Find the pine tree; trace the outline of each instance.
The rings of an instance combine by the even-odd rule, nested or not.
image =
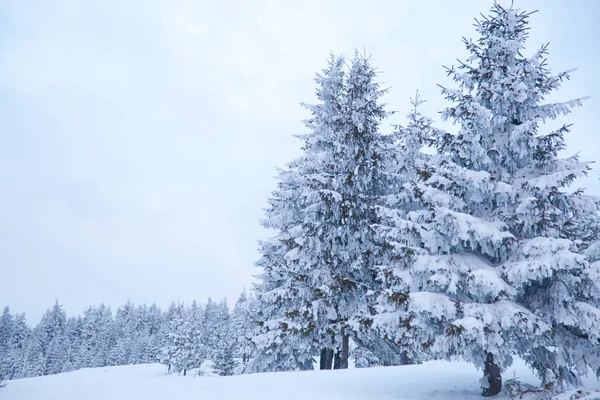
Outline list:
[[[114,325],[114,334],[116,339],[116,343],[109,356],[111,365],[124,365],[138,362],[138,355],[132,352],[137,347],[135,343],[139,335],[139,322],[137,310],[135,306],[129,298],[124,305],[118,308],[115,314]]]
[[[202,342],[199,327],[196,322],[198,317],[189,309],[187,309],[182,305],[178,305],[176,309],[169,313],[171,319],[169,324],[169,328],[166,333],[166,342],[162,349],[162,355],[161,362],[169,366],[169,370],[180,372],[185,376],[189,370],[200,367],[206,356],[206,350]]]
[[[234,307],[231,318],[231,327],[235,340],[236,356],[241,358],[244,365],[249,361],[250,355],[253,351],[252,343],[250,339],[255,326],[255,315],[252,306],[254,302],[252,295],[248,296],[244,290],[240,295]]]
[[[305,197],[312,193],[314,203],[321,202],[321,211],[316,203],[312,214],[316,218],[327,212],[330,203],[340,202],[340,196],[331,189],[333,178],[326,173],[327,168],[334,169],[333,153],[336,144],[335,140],[341,121],[342,98],[344,86],[344,59],[332,56],[328,67],[316,80],[318,85],[317,96],[322,103],[313,109],[313,118],[308,122],[315,134],[303,136],[305,156],[279,172],[278,189],[273,193],[263,226],[279,231],[276,237],[260,243],[262,257],[256,264],[264,270],[259,277],[262,281],[256,289],[257,299],[261,305],[258,313],[259,329],[253,339],[257,347],[257,358],[253,364],[258,364],[264,359],[263,370],[295,369],[306,364],[307,358],[295,360],[293,354],[283,355],[282,350],[293,346],[282,346],[296,339],[287,333],[295,331],[306,337],[316,328],[316,324],[307,328],[300,324],[291,325],[284,314],[292,312],[298,315],[309,300],[304,298],[311,289],[307,274],[299,264],[299,247],[301,243],[311,244],[306,240],[296,240],[303,235],[304,226],[312,228],[304,222],[307,207]],[[326,334],[317,332],[312,337],[315,343],[304,340],[305,347],[298,352],[311,358],[310,353],[324,345],[318,339]],[[321,157],[322,171],[318,171],[318,166],[313,167],[312,180],[302,174],[309,169],[313,158]],[[326,314],[335,312],[326,310],[314,316],[328,319],[321,325],[325,325],[330,321]],[[319,231],[315,225],[311,230]],[[286,362],[280,366],[277,362]]]
[[[169,308],[166,314],[166,327],[164,330],[164,338],[161,349],[159,360],[161,363],[168,366],[168,371],[175,370],[176,357],[177,351],[176,340],[178,331],[183,319],[183,305],[172,303]]]
[[[367,58],[355,54],[348,71],[344,69],[344,60],[333,57],[324,73],[317,78],[317,97],[321,103],[314,106],[307,106],[313,117],[306,123],[311,132],[301,137],[304,141],[304,154],[280,174],[279,188],[272,196],[264,225],[279,232],[278,236],[261,244],[262,258],[258,263],[265,271],[261,276],[262,282],[257,291],[262,303],[262,337],[268,346],[278,337],[291,334],[298,343],[290,346],[302,346],[300,354],[314,354],[318,348],[324,348],[322,354],[331,356],[333,348],[337,351],[335,367],[347,368],[349,337],[359,338],[372,322],[371,297],[381,285],[377,278],[381,263],[393,256],[392,232],[398,229],[387,224],[395,221],[396,193],[398,186],[398,161],[395,156],[397,145],[394,135],[383,135],[378,126],[388,115],[380,99],[385,92],[376,82],[377,74]]]
[[[148,310],[148,324],[147,324],[149,340],[146,357],[147,362],[155,362],[160,354],[161,342],[163,336],[162,327],[164,316],[160,308],[153,303]]]
[[[407,117],[408,122],[407,126],[397,125],[394,134],[397,150],[387,164],[390,174],[396,178],[391,185],[393,192],[384,198],[388,208],[377,208],[382,222],[378,227],[380,237],[387,250],[383,255],[376,270],[377,282],[373,296],[369,297],[369,309],[375,311],[363,315],[358,318],[362,326],[366,326],[365,338],[358,341],[359,357],[356,361],[358,366],[405,364],[411,362],[418,362],[424,358],[419,344],[427,343],[428,338],[424,338],[416,329],[408,329],[411,317],[407,312],[410,296],[412,280],[408,270],[417,257],[428,254],[424,247],[428,227],[423,221],[423,214],[427,215],[427,202],[432,193],[422,182],[433,174],[433,157],[423,151],[425,147],[432,144],[432,137],[436,130],[432,126],[432,120],[422,115],[419,108],[424,102],[417,93],[411,100],[412,109]]]
[[[186,371],[195,368],[200,368],[206,356],[206,350],[201,341],[201,333],[197,318],[197,309],[191,308],[184,315],[184,319],[178,333],[179,336],[178,351],[176,358],[176,365],[186,376]]]
[[[2,315],[0,318],[0,382],[4,379],[10,379],[11,375],[10,371],[12,370],[12,361],[10,355],[12,348],[12,340],[14,328],[14,319],[10,311],[9,307],[5,307]]]
[[[438,153],[431,168],[418,171],[423,179],[417,186],[421,208],[408,216],[423,228],[417,231],[422,250],[409,254],[405,271],[397,274],[405,284],[405,301],[393,312],[386,303],[380,307],[391,315],[380,315],[381,319],[400,321],[398,335],[414,339],[417,348],[426,350],[424,357],[447,357],[460,356],[484,369],[484,395],[498,394],[502,384],[500,372],[511,363],[514,355],[522,356],[537,372],[548,389],[556,384],[576,384],[589,367],[599,371],[600,310],[597,296],[590,289],[594,284],[588,262],[581,253],[594,239],[597,223],[590,215],[597,215],[596,205],[580,191],[569,192],[568,186],[589,169],[575,157],[560,158],[558,153],[565,148],[564,136],[569,130],[568,125],[551,132],[542,132],[543,123],[569,113],[571,108],[581,104],[580,100],[551,104],[544,103],[544,98],[569,77],[568,73],[551,74],[546,66],[547,46],[543,46],[532,58],[521,54],[528,35],[528,13],[494,4],[490,17],[485,17],[477,26],[480,37],[476,42],[464,40],[470,55],[469,61],[447,71],[459,85],[458,89],[443,89],[443,93],[452,104],[442,115],[460,125],[458,135],[432,130]]]
[[[229,313],[229,309],[225,299],[217,306],[217,327],[216,340],[213,358],[213,368],[216,374],[223,376],[233,375],[237,366],[237,362],[234,358],[236,354],[238,342],[237,332],[234,331],[234,327]]]
[[[31,331],[26,321],[25,314],[15,314],[11,347],[11,353],[9,356],[12,367],[12,371],[9,371],[9,375],[8,378],[13,379],[23,378],[23,373],[26,350],[28,343],[31,339]]]
[[[82,328],[83,322],[81,316],[68,318],[66,325],[66,342],[65,357],[62,369],[62,372],[69,372],[83,367],[83,362],[86,358],[81,354],[82,346]]]
[[[209,297],[205,306],[202,316],[202,342],[208,353],[207,356],[213,360],[219,340],[219,331],[222,325],[222,315],[219,308],[219,304],[215,302]]]
[[[40,323],[33,332],[35,336],[43,357],[46,360],[43,375],[61,373],[66,356],[65,350],[67,347],[66,326],[67,318],[62,306],[56,301],[53,307],[44,314]]]
[[[235,349],[235,343],[233,339],[229,337],[222,342],[221,342],[216,350],[213,362],[213,368],[216,374],[223,376],[227,376],[234,375],[237,366],[237,362],[234,357]]]

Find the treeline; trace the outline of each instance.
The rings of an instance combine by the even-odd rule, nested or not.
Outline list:
[[[214,371],[221,375],[233,374],[238,357],[246,362],[249,351],[245,346],[248,313],[244,310],[248,303],[244,292],[231,312],[225,300],[214,302],[210,299],[203,306],[194,301],[191,305],[173,303],[166,311],[155,305],[135,305],[129,301],[114,312],[105,305],[89,307],[82,315],[69,317],[58,302],[44,314],[40,322],[33,328],[28,325],[24,314],[13,315],[6,306],[0,319],[0,379],[14,379],[67,372],[81,368],[162,362],[172,371],[182,372],[194,368],[199,368],[202,362],[208,359],[213,360]]]
[[[9,307],[5,307],[0,320],[0,381],[54,374],[85,368],[161,362],[167,366],[168,371],[186,375],[189,370],[199,370],[205,361],[210,360],[214,373],[224,376],[247,372],[258,372],[255,363],[262,363],[263,357],[286,357],[285,353],[274,354],[267,351],[261,356],[253,340],[256,330],[261,324],[258,318],[260,305],[252,291],[248,295],[244,290],[231,311],[226,300],[215,302],[210,299],[203,306],[195,301],[188,305],[173,302],[165,311],[155,305],[136,305],[129,301],[114,311],[104,304],[87,308],[81,315],[69,317],[58,302],[45,312],[40,322],[34,328],[28,325],[25,314],[11,314]],[[352,344],[352,353],[355,365],[359,367],[378,365],[400,365],[408,362],[401,350],[390,341],[374,336]],[[340,353],[336,353],[336,366],[333,352],[329,358],[326,354],[321,360],[321,370],[329,363],[328,369],[340,367]],[[305,369],[313,369],[318,354],[311,354]]]

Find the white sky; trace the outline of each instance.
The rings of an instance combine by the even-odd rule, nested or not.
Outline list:
[[[91,304],[107,303],[115,308],[128,299],[167,306],[170,301],[228,297],[232,302],[256,272],[257,240],[268,234],[258,225],[271,190],[275,187],[274,171],[298,154],[300,143],[291,135],[305,131],[301,120],[309,115],[298,103],[314,101],[314,74],[325,66],[330,51],[351,55],[355,47],[371,54],[386,86],[392,87],[386,101],[398,113],[389,123],[401,123],[409,108],[408,98],[418,89],[427,101],[424,110],[437,119],[437,112],[445,106],[436,84],[451,85],[442,67],[465,57],[461,36],[474,37],[473,18],[489,9],[491,1],[298,1],[100,0],[4,0],[0,8],[0,243],[0,306],[10,305],[12,311],[25,312],[33,323],[57,298],[69,313],[78,313]],[[518,7],[541,10],[531,18],[531,49],[550,41],[550,66],[556,70],[580,68],[555,99],[592,96],[583,107],[560,121],[574,123],[567,154],[580,151],[583,159],[599,159],[600,28],[595,20],[600,13],[600,2],[589,0],[517,0]],[[577,186],[587,186],[589,192],[600,194],[597,169]]]

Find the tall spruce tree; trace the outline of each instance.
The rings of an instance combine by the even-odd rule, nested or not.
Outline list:
[[[528,35],[528,13],[494,4],[490,15],[477,23],[478,41],[464,40],[470,55],[468,62],[447,71],[459,85],[458,89],[443,88],[443,93],[452,104],[442,115],[458,124],[458,135],[433,131],[438,153],[432,168],[423,171],[418,193],[423,208],[410,216],[423,227],[419,234],[424,249],[406,258],[410,261],[404,277],[408,297],[395,316],[400,334],[417,340],[416,345],[434,357],[461,356],[484,369],[483,395],[496,395],[501,389],[501,371],[511,363],[514,354],[524,358],[538,373],[547,388],[560,384],[577,384],[589,366],[597,372],[600,365],[600,313],[597,293],[590,290],[594,285],[588,261],[581,253],[595,238],[597,209],[595,203],[579,190],[569,191],[568,186],[589,168],[575,157],[561,158],[558,153],[565,148],[564,135],[570,130],[567,125],[553,131],[542,130],[544,122],[569,113],[572,107],[581,105],[580,99],[561,103],[544,103],[544,99],[569,77],[568,73],[551,74],[546,65],[547,45],[530,57],[521,54]]]
[[[333,219],[335,212],[332,205],[340,203],[340,196],[332,187],[334,183],[336,164],[333,154],[337,147],[337,137],[342,125],[342,100],[344,88],[344,59],[332,56],[327,69],[315,79],[318,85],[317,96],[320,104],[311,107],[312,118],[306,122],[312,133],[299,137],[304,141],[304,155],[279,172],[278,188],[271,196],[263,226],[278,231],[276,236],[260,243],[261,258],[256,264],[264,270],[259,276],[261,282],[256,288],[257,300],[260,304],[257,317],[259,326],[257,334],[253,338],[257,348],[251,369],[269,371],[307,368],[312,362],[312,355],[320,346],[332,346],[333,331],[326,332],[327,326],[334,317],[335,311],[322,301],[318,301],[313,305],[321,309],[310,316],[316,321],[306,326],[287,317],[300,317],[300,312],[307,313],[314,281],[321,279],[322,269],[312,268],[302,257],[302,250],[310,256],[308,249],[319,245],[316,235],[326,235],[329,230],[326,222]],[[327,248],[319,252],[313,252],[313,258],[324,258]],[[326,344],[319,340],[326,335],[330,338]],[[324,259],[322,265],[326,266],[332,259]],[[295,343],[298,336],[302,336],[305,340]],[[314,332],[317,328],[322,332]]]
[[[321,348],[325,348],[322,355],[332,354],[327,348],[337,351],[335,366],[347,369],[349,337],[360,335],[362,330],[355,322],[356,315],[371,315],[366,299],[378,285],[376,281],[377,267],[388,252],[387,242],[380,236],[385,230],[383,215],[391,211],[387,201],[393,190],[397,172],[387,164],[394,162],[395,143],[393,135],[382,135],[378,127],[388,114],[379,99],[385,92],[376,81],[377,75],[369,60],[356,53],[347,71],[343,58],[332,57],[327,68],[316,79],[318,104],[307,106],[313,116],[305,122],[310,132],[302,137],[304,154],[279,175],[279,187],[273,194],[263,225],[278,232],[273,239],[261,243],[262,257],[257,264],[264,269],[257,292],[262,305],[262,333],[255,338],[268,346],[292,346],[306,358],[291,363],[290,368],[301,366]],[[266,353],[282,353],[282,349],[269,348]],[[289,362],[294,357],[281,357]]]

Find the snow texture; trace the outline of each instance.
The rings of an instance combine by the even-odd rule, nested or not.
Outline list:
[[[409,400],[420,399],[457,400],[480,399],[480,390],[477,383],[480,373],[468,363],[436,361],[420,365],[327,371],[268,373],[226,377],[191,374],[185,377],[177,374],[166,375],[164,366],[157,364],[94,368],[55,375],[10,381],[5,388],[0,389],[0,397],[4,400],[128,400],[201,399],[242,400],[246,399],[279,400],[283,397],[288,400],[386,400]],[[504,373],[507,378],[515,376],[525,382],[537,386],[539,382],[521,361]],[[600,383],[594,379],[586,382],[590,389],[600,389]],[[498,400],[510,398],[506,396],[497,396]],[[597,395],[586,400],[599,399]],[[207,374],[211,367],[206,366]]]

